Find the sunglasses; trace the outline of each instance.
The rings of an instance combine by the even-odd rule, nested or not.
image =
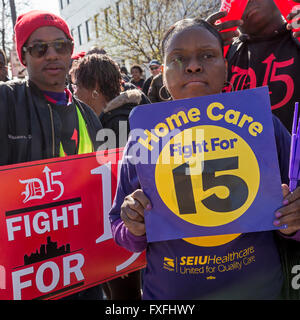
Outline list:
[[[154,71],[155,70],[159,69],[161,67],[150,67],[150,69]]]
[[[39,58],[43,57],[47,52],[49,48],[49,47],[53,47],[55,50],[57,54],[63,55],[71,53],[73,48],[73,43],[71,40],[65,39],[59,39],[61,40],[57,40],[50,42],[39,42],[32,45],[31,46],[23,47],[23,52],[28,52],[32,57]]]

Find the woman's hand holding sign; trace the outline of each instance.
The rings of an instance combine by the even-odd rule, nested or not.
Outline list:
[[[151,210],[151,205],[149,200],[141,189],[138,189],[131,194],[125,197],[124,201],[121,207],[121,218],[128,229],[133,235],[138,236],[143,236],[146,232],[145,228],[144,215],[144,210]]]
[[[150,200],[149,200],[141,189],[138,189],[131,194],[126,197],[121,208],[121,217],[124,223],[131,233],[136,236],[143,236],[146,232],[145,227],[144,214],[144,210],[150,210],[151,208]],[[284,229],[280,229],[281,233],[288,236],[292,235],[300,229],[300,186],[295,191],[291,193],[287,185],[283,184],[282,189],[284,199],[283,203],[286,205],[281,208],[275,213],[276,220],[274,221],[274,225],[279,226],[288,226]]]

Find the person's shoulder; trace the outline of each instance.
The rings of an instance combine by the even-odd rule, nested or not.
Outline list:
[[[299,50],[300,50],[300,43],[299,39],[294,37],[293,32],[290,30],[287,31],[287,36],[291,41],[294,46]]]
[[[126,82],[122,84],[123,87],[125,91],[128,90],[132,89],[136,89],[136,86],[132,83],[130,82]]]
[[[93,109],[88,105],[81,100],[78,99],[73,96],[73,101],[77,107],[79,107],[81,109],[91,117],[94,118],[98,118],[97,115]]]
[[[153,76],[148,77],[145,81],[144,84],[145,85],[150,84],[152,82],[153,78]]]
[[[159,73],[159,74],[153,77],[153,81],[156,80],[157,82],[157,79],[161,79],[162,77],[162,73]]]
[[[230,62],[230,61],[237,52],[244,46],[245,42],[245,37],[248,35],[243,35],[243,34],[239,36],[241,37],[235,37],[229,47],[226,57],[227,61]]]
[[[3,105],[7,105],[10,109],[14,108],[24,108],[25,105],[28,106],[26,102],[28,98],[28,97],[32,95],[31,89],[32,91],[32,89],[29,85],[28,81],[24,80],[9,80],[11,81],[4,82],[0,82],[0,90],[1,102]]]
[[[289,132],[286,127],[285,127],[281,121],[276,115],[272,114],[272,118],[274,129],[274,131],[277,144],[278,142],[283,143],[290,143],[291,136]]]
[[[155,84],[161,84],[163,80],[162,79],[162,73],[159,74],[154,77],[153,77],[152,81],[152,85]]]
[[[120,112],[126,113],[127,111],[133,109],[131,108],[140,104],[142,100],[144,95],[142,91],[138,89],[131,89],[122,92],[108,103],[104,110],[104,114],[109,115],[115,115],[119,113]]]
[[[272,119],[275,131],[283,131],[283,132],[287,131],[287,130],[284,126],[281,121],[276,115],[272,113]]]
[[[28,82],[25,80],[9,80],[4,82],[0,81],[0,90],[3,91],[12,92],[17,89],[22,88],[28,87]]]
[[[152,80],[154,76],[152,75],[150,76],[146,79],[146,83],[148,81],[152,81]]]

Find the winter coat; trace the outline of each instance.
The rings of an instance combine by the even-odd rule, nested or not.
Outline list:
[[[38,160],[51,158],[59,156],[61,129],[63,125],[58,114],[47,100],[35,84],[30,81],[11,81],[0,84],[0,145],[1,149],[0,158],[0,165],[5,165]],[[78,107],[86,123],[91,142],[93,143],[95,152],[98,147],[96,140],[96,134],[102,127],[96,115],[92,109],[83,103],[73,98],[72,102]]]
[[[116,147],[124,147],[127,141],[128,135],[130,131],[129,122],[129,115],[133,108],[138,105],[150,103],[147,97],[143,94],[141,90],[137,89],[131,89],[123,92],[118,96],[109,102],[103,112],[99,118],[104,129],[112,129],[116,136]],[[114,146],[112,145],[109,147],[114,148]],[[120,132],[124,130],[124,133]]]

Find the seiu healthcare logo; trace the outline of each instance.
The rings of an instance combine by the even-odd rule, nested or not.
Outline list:
[[[164,257],[163,264],[163,268],[168,271],[177,273],[182,274],[187,274],[200,275],[204,276],[208,280],[213,280],[217,279],[219,273],[241,271],[248,266],[254,263],[256,258],[255,253],[255,248],[251,246],[247,248],[242,250],[230,252],[226,255],[222,256],[213,255],[197,256],[181,256],[173,258]],[[299,270],[300,272],[300,265]],[[300,280],[300,274],[299,277]],[[300,283],[299,286],[300,289]]]

